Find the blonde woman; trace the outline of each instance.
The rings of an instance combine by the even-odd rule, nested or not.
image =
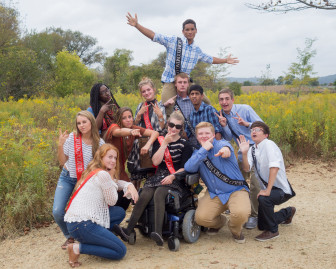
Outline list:
[[[65,207],[77,182],[80,178],[82,173],[92,159],[99,146],[105,144],[104,140],[100,138],[94,116],[88,111],[82,111],[76,114],[76,127],[77,131],[69,134],[66,132],[59,131],[58,154],[58,160],[63,167],[55,192],[53,208],[53,215],[56,222],[66,238],[65,242],[61,247],[66,250],[68,244],[74,241],[70,236],[64,221]]]

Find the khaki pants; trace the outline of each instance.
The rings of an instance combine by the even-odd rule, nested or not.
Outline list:
[[[251,212],[251,217],[257,217],[258,215],[258,201],[257,196],[261,189],[260,186],[258,178],[256,177],[254,167],[253,168],[250,172],[244,172],[242,168],[242,162],[241,162],[238,160],[239,167],[241,172],[242,173],[245,180],[249,183],[250,187],[250,192]]]
[[[226,217],[220,213],[222,213],[229,208],[230,212],[230,220],[228,226],[232,234],[239,236],[241,232],[243,224],[247,221],[249,216],[251,212],[251,208],[250,203],[249,194],[246,190],[242,190],[238,191],[232,193],[227,203],[223,205],[219,198],[217,196],[211,199],[208,190],[207,190],[204,196],[199,200],[195,215],[195,219],[196,223],[202,226],[212,228],[218,229],[224,226],[226,222]]]
[[[175,96],[177,94],[176,91],[175,85],[172,81],[172,83],[163,83],[163,87],[162,91],[161,100],[163,104],[171,98]],[[166,107],[166,111],[167,119],[168,119],[173,110],[173,106],[168,106],[170,107]],[[203,100],[205,103],[211,105],[210,101],[204,94]]]

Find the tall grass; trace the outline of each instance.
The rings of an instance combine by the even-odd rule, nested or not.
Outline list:
[[[0,102],[0,238],[20,230],[25,226],[30,226],[38,222],[52,219],[51,211],[54,192],[60,171],[56,156],[58,129],[71,131],[75,129],[75,116],[78,111],[85,109],[89,106],[89,94],[78,96],[71,96],[64,98],[43,98],[21,99],[17,101],[10,99],[5,102]],[[271,139],[280,145],[283,151],[299,156],[331,158],[335,157],[336,137],[336,94],[325,93],[301,95],[299,98],[293,95],[284,95],[276,93],[261,92],[248,95],[243,95],[235,97],[235,103],[242,103],[251,105],[254,109],[271,128]],[[142,101],[138,94],[123,95],[119,92],[114,95],[120,106],[130,106],[134,112],[138,103]],[[208,92],[207,96],[218,110],[217,93]]]

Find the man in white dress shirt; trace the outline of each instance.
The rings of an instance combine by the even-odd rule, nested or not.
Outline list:
[[[274,212],[274,206],[282,204],[294,196],[296,195],[288,181],[286,174],[283,157],[280,149],[274,142],[268,139],[270,132],[269,128],[264,122],[256,121],[251,125],[251,138],[256,144],[250,148],[250,144],[243,135],[239,136],[238,144],[242,153],[243,167],[244,171],[250,171],[254,165],[256,175],[259,180],[261,189],[258,195],[258,200],[259,204],[258,209],[258,229],[264,232],[254,238],[259,241],[266,241],[275,238],[279,236],[278,228],[278,224],[291,224],[294,215],[296,211],[296,207],[290,207],[284,208],[277,212]]]

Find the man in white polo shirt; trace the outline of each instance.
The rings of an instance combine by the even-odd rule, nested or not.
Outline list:
[[[242,135],[239,136],[238,144],[242,155],[243,169],[247,172],[254,166],[261,188],[258,197],[259,206],[258,207],[258,229],[264,232],[254,238],[259,241],[266,241],[275,238],[279,236],[278,228],[278,224],[291,224],[294,215],[296,211],[296,207],[290,207],[284,208],[277,212],[274,212],[274,206],[282,204],[294,196],[296,195],[288,181],[286,174],[283,157],[280,149],[274,142],[268,139],[270,132],[269,128],[264,122],[256,121],[251,126],[251,137],[255,144],[251,148],[249,141]]]

